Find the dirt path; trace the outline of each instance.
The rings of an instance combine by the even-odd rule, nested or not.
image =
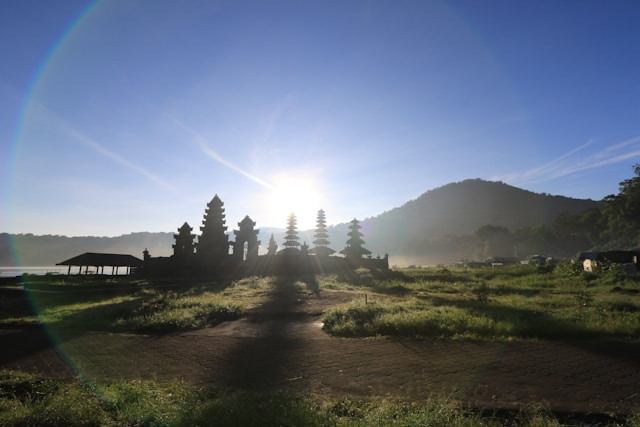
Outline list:
[[[320,315],[327,307],[351,297],[346,294],[324,292],[320,295],[296,293],[284,288],[244,319],[197,331],[156,336],[129,334],[89,333],[63,339],[54,337],[55,346],[41,330],[0,330],[0,367],[35,372],[58,378],[80,377],[94,381],[121,379],[183,379],[198,385],[263,390],[302,390],[341,396],[402,399],[420,401],[435,395],[453,397],[479,407],[512,408],[538,403],[557,411],[632,413],[640,410],[640,346],[628,344],[595,345],[545,342],[494,343],[376,339],[346,339],[329,337],[321,330]]]

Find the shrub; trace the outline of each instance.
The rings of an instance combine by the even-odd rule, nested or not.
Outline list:
[[[116,325],[121,329],[132,329],[143,332],[162,332],[178,330],[189,330],[210,327],[225,321],[237,319],[243,315],[244,311],[243,305],[211,293],[205,292],[199,295],[194,295],[192,290],[180,295],[173,291],[162,292],[158,291],[153,291],[150,298],[143,302],[129,315],[117,320]]]
[[[375,318],[387,310],[381,306],[374,304],[358,304],[340,308],[333,308],[327,311],[323,320],[324,325],[323,328],[333,334],[347,336],[355,336],[370,335],[372,332],[371,327]]]
[[[581,263],[564,261],[566,262],[559,262],[554,265],[552,270],[554,275],[561,277],[576,277],[580,275],[584,270],[584,269]]]

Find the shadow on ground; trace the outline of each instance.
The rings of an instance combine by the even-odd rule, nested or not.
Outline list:
[[[288,324],[310,320],[308,313],[304,310],[305,292],[300,289],[299,281],[305,283],[308,293],[320,293],[316,279],[300,280],[296,277],[279,277],[274,280],[274,288],[266,302],[249,314],[247,321],[257,325],[257,333],[255,337],[238,338],[239,342],[226,356],[223,364],[226,368],[224,375],[224,386],[247,390],[273,390],[297,379],[291,368],[297,364],[292,358],[305,343],[305,339],[290,336],[287,330]]]

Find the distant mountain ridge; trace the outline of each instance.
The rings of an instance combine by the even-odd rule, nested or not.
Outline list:
[[[128,254],[141,258],[143,249],[147,249],[152,253],[169,255],[174,241],[172,232],[136,232],[115,237],[99,237],[91,236],[71,237],[56,235],[12,234],[0,233],[0,266],[11,266],[15,265],[32,266],[50,266],[85,252],[117,253]]]
[[[502,226],[514,231],[520,228],[551,224],[561,214],[577,214],[600,206],[600,202],[531,192],[499,182],[470,179],[430,190],[399,207],[361,221],[366,246],[375,255],[390,254],[392,263],[416,263],[421,264],[452,261],[469,254],[463,247],[465,243],[461,237],[471,235],[480,227],[487,225]],[[102,252],[125,253],[140,257],[146,247],[154,257],[171,255],[174,233],[166,232],[157,233],[141,232],[115,237],[79,237],[19,235],[0,234],[0,265],[12,265],[13,261],[8,240],[13,240],[21,265],[51,265],[84,252]],[[328,227],[330,246],[338,251],[344,248],[348,231],[348,223]],[[279,246],[283,241],[284,230],[271,228],[260,229],[259,238],[264,249],[272,232]],[[314,230],[300,230],[300,241],[312,246]],[[326,217],[332,217],[329,210]]]

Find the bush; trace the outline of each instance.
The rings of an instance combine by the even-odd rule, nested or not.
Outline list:
[[[342,308],[331,308],[325,315],[323,321],[324,325],[323,328],[333,334],[347,336],[359,336],[371,334],[373,321],[381,314],[388,310],[375,304],[371,304],[363,305],[359,304],[357,305],[352,305]]]
[[[560,262],[556,263],[553,267],[553,271],[554,275],[561,277],[577,277],[585,271],[581,263],[565,261],[566,262]]]
[[[245,312],[242,304],[233,302],[228,298],[223,298],[216,294],[205,292],[199,295],[192,295],[193,291],[180,295],[173,291],[162,292],[158,291],[153,291],[150,298],[143,302],[129,315],[118,320],[115,324],[121,329],[132,329],[143,332],[163,332],[181,330],[190,330],[214,326],[224,321],[239,319]]]

